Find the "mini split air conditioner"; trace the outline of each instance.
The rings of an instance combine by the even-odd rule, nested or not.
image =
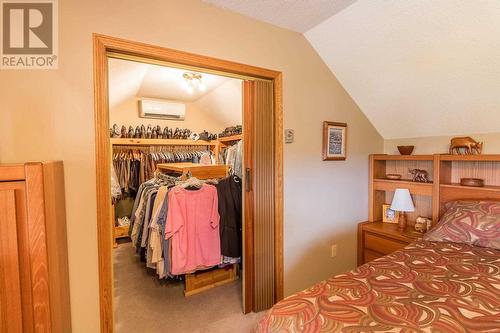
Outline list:
[[[165,100],[145,99],[139,99],[139,113],[140,117],[145,118],[152,118],[168,120],[184,120],[185,118],[186,107],[185,104],[177,102],[173,102]]]

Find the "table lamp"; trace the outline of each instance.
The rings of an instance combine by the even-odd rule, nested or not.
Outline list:
[[[411,212],[415,211],[415,209],[410,193],[408,189],[396,189],[394,195],[391,206],[392,210],[400,212],[399,216],[398,225],[399,229],[404,230],[407,224],[406,216],[405,212]]]

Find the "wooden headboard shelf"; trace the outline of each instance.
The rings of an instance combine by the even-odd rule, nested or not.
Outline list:
[[[445,155],[441,154],[427,155],[408,155],[410,156],[378,154],[370,156],[369,191],[369,221],[382,221],[382,203],[390,204],[395,188],[408,188],[412,194],[415,203],[416,211],[408,214],[410,224],[419,216],[432,217],[434,223],[438,221],[440,217],[444,212],[444,206],[447,202],[460,199],[483,200],[500,200],[500,155]],[[428,171],[430,183],[416,183],[408,180],[408,169],[415,168],[423,169]],[[470,187],[459,185],[462,177],[479,178],[484,179],[485,187]],[[386,175],[390,173],[402,174],[402,181],[386,179]]]

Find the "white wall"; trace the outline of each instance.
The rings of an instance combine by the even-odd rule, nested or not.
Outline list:
[[[138,101],[141,97],[132,96],[115,107],[110,109],[110,124],[124,125],[128,128],[129,125],[135,126],[140,125],[160,125],[162,128],[166,126],[173,128],[187,128],[198,133],[204,130],[213,133],[218,134],[227,127],[242,124],[242,83],[238,80],[230,80],[193,102],[180,102],[186,104],[186,116],[184,121],[166,120],[146,118],[140,118],[138,110]]]

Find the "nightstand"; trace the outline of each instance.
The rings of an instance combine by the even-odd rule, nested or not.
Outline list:
[[[400,231],[397,224],[378,222],[361,222],[358,226],[358,266],[375,259],[391,253],[404,247],[417,239],[422,237],[421,233],[414,231],[412,226],[407,228],[403,231]]]

